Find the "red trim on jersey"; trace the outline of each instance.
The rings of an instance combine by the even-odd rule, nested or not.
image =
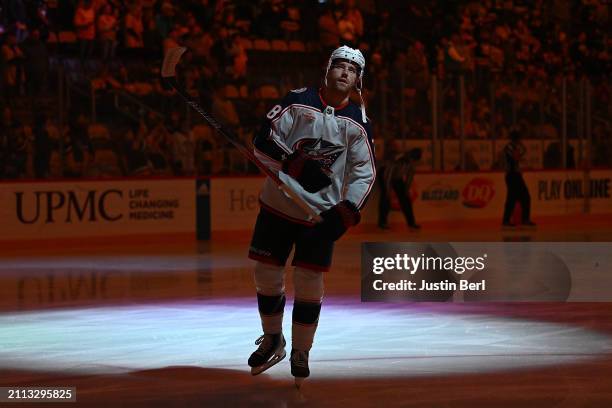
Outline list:
[[[325,108],[328,106],[333,106],[327,103],[324,99],[321,93],[322,88],[319,88],[318,94],[320,99],[322,103],[324,108]],[[346,102],[344,102],[338,106],[333,108],[336,110],[340,110],[344,108],[349,105],[350,99],[351,98],[347,98]]]
[[[360,210],[362,206],[363,205],[365,200],[368,196],[370,192],[374,185],[376,178],[376,167],[374,164],[374,154],[372,151],[369,140],[367,140],[367,133],[366,135],[366,139],[365,143],[367,144],[370,155],[370,160],[373,172],[372,175],[372,181],[363,197],[357,205],[357,206]]]
[[[274,123],[280,119],[287,111],[288,110],[293,106],[291,105],[289,105],[283,109],[278,115],[271,120],[269,121],[272,123]]]
[[[272,126],[270,126],[270,130],[268,138],[270,140],[277,146],[286,153],[290,154],[291,152],[288,147],[284,146],[284,145],[279,143],[273,136],[272,138],[273,132]]]
[[[266,204],[260,199],[259,202],[260,202],[260,206],[265,210],[277,216],[285,219],[291,222],[300,224],[308,226],[314,226],[315,223],[300,219],[295,218],[285,214],[274,208]]]
[[[351,122],[357,126],[361,129],[367,141],[365,141],[369,151],[373,177],[371,182],[366,192],[360,201],[355,205],[360,209],[372,189],[376,179],[376,169],[373,151],[372,151],[370,143],[367,132],[363,126],[354,120],[348,117],[338,115],[337,118],[342,118]]]
[[[262,255],[249,251],[248,256],[248,258],[252,259],[256,261],[260,262],[277,266],[284,266],[284,263],[280,262],[279,260],[275,258]]]
[[[270,126],[269,124],[270,129],[269,138],[275,144],[282,150],[289,154],[292,153],[290,149],[282,144],[279,143],[276,139],[272,137],[273,129],[273,127],[276,127],[276,122],[294,105],[289,105],[279,113],[274,119],[270,120]]]
[[[275,170],[281,169],[280,168],[281,164],[282,166],[282,161],[277,160],[270,156],[266,154],[262,151],[258,149],[254,145],[253,149],[256,156],[259,155],[263,156],[276,164],[277,162],[278,164],[278,169]]]
[[[290,106],[295,106],[297,107],[309,109],[320,114],[323,112],[321,110],[308,105],[300,104],[293,104]]]

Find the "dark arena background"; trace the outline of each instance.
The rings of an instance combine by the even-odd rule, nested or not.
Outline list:
[[[42,399],[31,390],[70,389],[76,406],[275,407],[612,407],[612,264],[589,258],[590,247],[612,263],[612,107],[610,1],[592,0],[375,1],[371,0],[131,0],[0,0],[0,382],[0,406],[37,406]],[[264,178],[255,165],[209,125],[160,77],[164,53],[179,46],[188,48],[177,67],[177,82],[247,148],[272,107],[292,89],[321,86],[330,52],[342,44],[361,50],[366,58],[362,93],[373,134],[378,176],[358,224],[336,243],[331,271],[325,273],[325,296],[310,362],[311,375],[299,390],[294,387],[288,359],[254,377],[246,362],[261,331],[253,274],[255,262],[247,258]],[[506,261],[513,271],[528,271],[533,281],[514,284],[514,297],[494,296],[483,301],[449,295],[432,301],[362,300],[362,243],[476,243],[565,245],[586,267],[559,266],[555,261],[534,263],[521,255]],[[284,323],[288,343],[291,331],[292,274],[287,272],[287,308]],[[539,296],[549,283],[564,289]],[[399,188],[391,175],[403,171]],[[51,406],[67,404],[56,398]]]

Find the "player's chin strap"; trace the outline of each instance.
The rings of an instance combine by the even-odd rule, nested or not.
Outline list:
[[[356,86],[356,89],[359,95],[360,101],[360,105],[363,123],[367,123],[367,118],[365,108],[364,100],[362,96],[362,79],[360,76],[359,81],[359,86]]]

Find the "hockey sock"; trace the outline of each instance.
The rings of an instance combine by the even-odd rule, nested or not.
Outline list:
[[[277,334],[282,332],[282,324],[285,301],[285,295],[283,294],[275,296],[269,296],[258,293],[257,294],[258,307],[262,324],[263,332],[266,334]]]
[[[292,318],[293,322],[292,327],[292,348],[304,351],[308,351],[311,349],[318,323],[321,307],[321,303],[308,302],[302,301],[296,299],[294,302]]]
[[[292,327],[292,348],[308,352],[311,349],[319,318],[321,308],[321,304],[324,293],[323,280],[323,273],[300,267],[294,269],[294,275],[295,298],[292,318],[293,322]]]
[[[266,334],[277,334],[282,332],[282,324],[285,301],[284,267],[257,262],[255,266],[254,277],[254,281],[257,293],[258,307],[262,323],[263,332]]]

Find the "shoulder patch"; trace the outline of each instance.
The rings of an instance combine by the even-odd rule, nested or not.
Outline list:
[[[291,90],[291,92],[296,93],[302,93],[306,91],[307,89],[307,87],[302,87],[304,88],[295,89]]]

